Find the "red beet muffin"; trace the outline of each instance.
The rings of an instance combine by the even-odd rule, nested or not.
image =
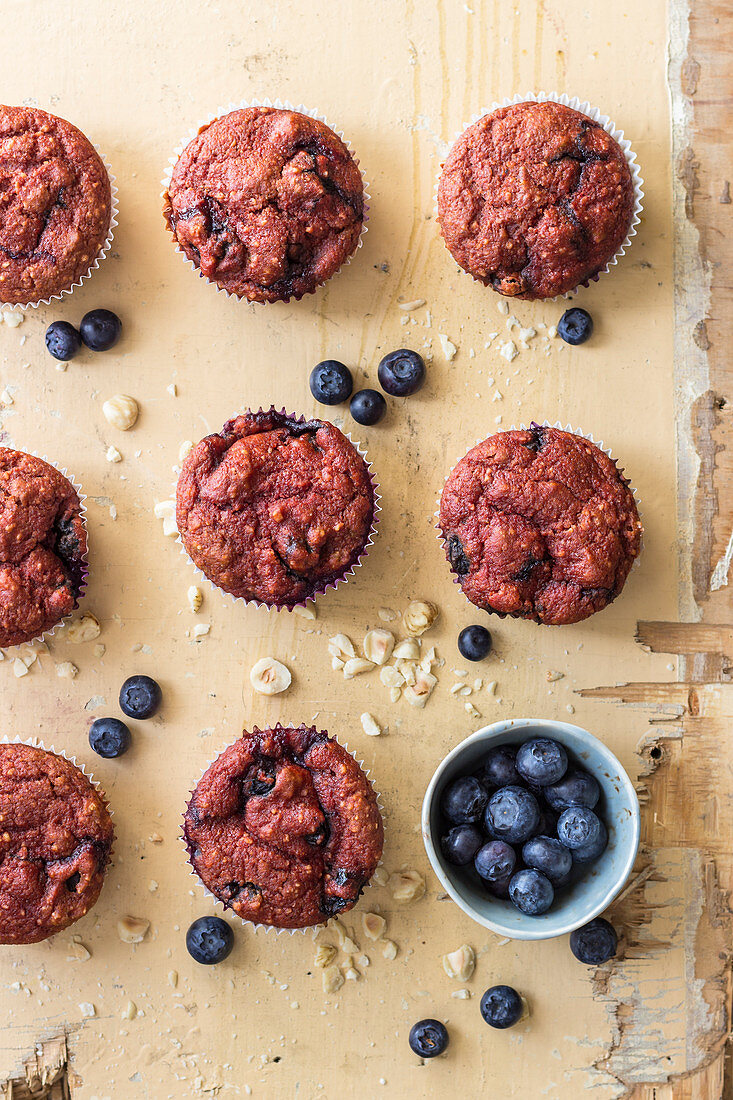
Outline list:
[[[273,729],[245,731],[242,738],[224,750],[206,771],[193,792],[184,820],[184,836],[192,865],[206,887],[227,907],[249,922],[293,929],[317,925],[353,907],[378,865],[383,847],[383,827],[375,793],[363,770],[343,747],[327,734],[305,726],[297,728],[277,726]]]
[[[63,930],[86,914],[99,897],[114,838],[113,826],[104,799],[78,767],[59,755],[24,744],[0,744],[0,944],[26,944],[40,941]]]
[[[364,184],[356,162],[342,140],[324,123],[299,112],[267,107],[253,107],[234,111],[206,125],[184,149],[175,166],[164,199],[164,216],[175,239],[203,276],[234,295],[258,302],[287,301],[313,292],[339,269],[357,248],[364,217]]]
[[[69,122],[41,110],[14,106],[0,106],[0,302],[26,305],[68,290],[93,264],[107,238],[112,214],[111,186],[104,163],[84,134]]]
[[[369,539],[374,512],[374,491],[366,463],[348,439],[332,424],[318,420],[300,420],[273,410],[247,413],[226,422],[221,433],[205,437],[186,457],[177,485],[177,524],[184,546],[195,565],[216,585],[232,595],[278,607],[292,607],[344,576],[360,557]]]
[[[22,452],[0,447],[0,646],[5,647],[29,641],[50,629],[75,609],[85,586],[88,569],[85,560],[87,541],[80,499],[72,483],[53,466],[39,458]]]
[[[458,264],[480,282],[507,296],[530,300],[551,298],[565,293],[595,277],[615,255],[628,234],[634,210],[634,185],[622,147],[597,123],[574,109],[550,101],[521,103],[496,110],[469,126],[452,146],[443,168],[438,189],[438,218],[445,243]]]
[[[439,525],[444,538],[447,558],[468,600],[487,611],[556,626],[577,622],[603,609],[619,595],[641,546],[642,528],[632,491],[612,460],[593,443],[577,435],[553,428],[534,426],[528,430],[513,430],[496,434],[470,450],[451,472],[441,496]]]

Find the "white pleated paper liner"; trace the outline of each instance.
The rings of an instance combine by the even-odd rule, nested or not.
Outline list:
[[[0,745],[20,744],[60,757],[77,769],[84,777],[97,794],[104,808],[112,821],[112,838],[104,870],[104,882],[112,863],[115,843],[117,838],[114,827],[114,811],[109,804],[105,792],[82,762],[78,761],[75,755],[69,755],[62,749],[55,748],[54,745],[46,746],[42,739],[34,737],[25,738],[3,735],[0,739]],[[100,898],[82,915],[78,919],[50,934],[46,939],[74,928],[77,923],[90,913]],[[18,944],[14,946],[22,947],[26,945]]]
[[[500,435],[519,430],[526,431],[535,428],[553,428],[585,439],[605,454],[613,463],[622,482],[629,490],[633,497],[641,529],[639,549],[620,592],[615,599],[620,597],[631,573],[637,568],[644,546],[643,541],[644,529],[638,492],[631,482],[625,475],[624,468],[618,468],[618,460],[614,459],[611,448],[606,446],[602,440],[596,441],[592,435],[568,424],[564,425],[559,421],[551,422],[546,419],[541,422],[533,421],[528,425],[521,423],[491,435]],[[454,584],[460,585],[460,577],[455,574],[448,561],[446,550],[446,542],[440,523],[440,507],[442,496],[442,491],[437,500],[435,513],[437,538],[452,576]],[[474,447],[486,441],[487,437],[481,436],[453,464],[444,478],[443,489],[456,467]],[[501,618],[524,618],[507,613]]]
[[[616,142],[622,150],[630,171],[634,193],[634,203],[631,220],[626,237],[613,256],[602,269],[572,289],[553,298],[538,299],[544,301],[556,301],[567,298],[576,293],[579,286],[587,286],[609,272],[630,247],[643,211],[644,183],[636,157],[630,142],[610,118],[586,101],[563,94],[541,91],[536,93],[519,94],[503,100],[475,113],[455,136],[454,142],[470,127],[486,115],[500,109],[526,102],[553,102],[570,108],[584,115],[602,127]],[[436,219],[440,225],[438,217],[438,187],[443,168],[441,164],[434,188],[434,206]],[[485,287],[480,280],[459,265],[460,270]],[[512,296],[501,295],[508,299]]]
[[[88,559],[89,541],[87,518],[87,512],[85,502],[87,498],[75,476],[69,473],[66,467],[62,467],[51,459],[35,451],[23,452],[17,448],[7,447],[6,450],[14,450],[20,454],[29,454],[45,462],[68,480],[76,492],[79,502],[79,511],[86,537],[86,548],[80,559],[83,566],[83,575],[72,611],[46,630],[23,641],[2,648],[12,654],[17,647],[45,641],[70,620],[84,597],[88,584],[90,572]]]
[[[373,509],[370,527],[367,537],[354,562],[340,575],[316,586],[313,592],[292,604],[269,604],[264,601],[237,596],[222,589],[201,570],[189,555],[179,532],[176,540],[180,547],[180,552],[188,561],[199,579],[235,603],[243,603],[247,606],[263,607],[270,611],[293,611],[299,607],[305,607],[310,602],[315,603],[318,598],[328,591],[337,589],[339,585],[346,584],[350,578],[356,575],[356,570],[362,567],[370,548],[373,544],[378,532],[379,516],[381,509],[381,496],[378,483],[365,447],[359,442],[352,439],[350,431],[342,433],[362,459],[367,469],[373,497]],[[280,415],[298,423],[304,423],[313,418],[280,410],[259,408],[257,415],[275,411]],[[245,410],[237,415],[252,415],[254,410]],[[172,498],[177,501],[175,485]],[[327,421],[321,422],[325,424],[331,424]]]
[[[340,912],[318,924],[299,928],[282,928],[272,925],[254,922],[240,916],[231,905],[223,901],[210,891],[193,865],[191,851],[185,833],[186,814],[196,788],[190,790],[190,797],[182,816],[180,838],[183,845],[189,867],[189,874],[201,887],[205,897],[240,921],[242,925],[251,928],[253,932],[272,933],[277,936],[286,933],[290,935],[311,933],[313,939],[328,926],[330,919],[346,919],[356,908],[367,889],[373,885],[373,876],[362,888],[361,894],[351,909]],[[346,751],[359,766],[376,796],[377,808],[384,826],[384,808],[380,792],[377,791],[371,778],[371,769],[366,768],[364,761],[349,750],[348,745],[334,737],[340,747]],[[297,729],[304,725],[308,730],[317,728],[303,723],[279,722],[272,728]],[[229,746],[227,745],[207,762],[201,773],[201,778]],[[265,732],[257,726],[253,726],[252,733]],[[377,864],[381,866],[383,861],[382,854]],[[328,731],[319,731],[329,736]]]
[[[234,111],[255,107],[260,107],[297,112],[322,123],[334,132],[346,147],[361,175],[363,187],[363,210],[361,230],[356,247],[335,272],[301,297],[315,293],[349,264],[362,246],[367,227],[370,196],[369,184],[361,172],[359,161],[350,143],[342,131],[333,126],[323,114],[302,104],[294,105],[288,100],[261,98],[251,98],[237,103],[231,102],[200,120],[175,147],[161,181],[163,202],[166,224],[177,252],[181,254],[184,262],[205,281],[213,286],[215,290],[237,300],[249,301],[245,297],[241,297],[204,275],[180,245],[167,217],[168,193],[173,172],[181,155],[190,142],[215,121]],[[263,306],[275,304],[254,300],[251,304]],[[289,301],[290,297],[282,300]]]
[[[85,273],[81,274],[70,286],[44,298],[26,303],[6,303],[0,302],[0,310],[7,312],[23,311],[49,305],[54,301],[59,301],[72,294],[74,290],[88,280],[98,268],[109,252],[114,238],[114,230],[118,223],[118,190],[115,177],[105,156],[97,144],[92,143],[93,147],[100,157],[103,163],[109,179],[111,196],[110,209],[110,221],[105,239]]]

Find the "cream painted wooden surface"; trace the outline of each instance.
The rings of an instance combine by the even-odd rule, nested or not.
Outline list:
[[[39,1039],[67,1032],[78,1100],[210,1095],[279,1097],[434,1096],[457,1088],[468,1095],[580,1098],[590,1086],[599,1100],[625,1095],[613,1057],[617,1008],[627,1004],[649,1044],[638,1052],[637,1081],[687,1069],[682,1002],[690,979],[679,940],[672,958],[649,947],[648,974],[618,963],[606,997],[594,997],[589,973],[573,961],[566,942],[503,944],[460,915],[429,872],[418,829],[423,788],[443,753],[483,723],[509,716],[569,717],[605,738],[634,775],[647,718],[575,691],[618,682],[674,680],[672,659],[634,645],[636,620],[676,620],[675,440],[672,401],[672,266],[669,109],[665,82],[666,10],[662,0],[637,5],[574,0],[365,4],[282,0],[265,5],[77,1],[73,8],[30,0],[4,7],[2,99],[37,104],[77,123],[104,150],[117,176],[121,213],[112,255],[88,284],[57,308],[30,311],[20,329],[0,328],[0,388],[13,396],[0,413],[3,443],[44,453],[76,474],[88,495],[92,580],[85,604],[103,623],[104,658],[59,637],[26,677],[16,680],[9,660],[0,665],[2,733],[40,739],[79,757],[103,784],[116,814],[116,855],[100,903],[84,921],[55,941],[0,953],[0,1000],[6,1021],[0,1040],[0,1080],[19,1071]],[[208,588],[197,619],[186,607],[193,572],[153,515],[154,503],[170,498],[179,445],[215,429],[243,405],[274,404],[313,414],[306,378],[312,364],[328,355],[353,365],[358,384],[373,384],[380,355],[410,345],[431,354],[429,385],[415,398],[393,403],[382,425],[353,432],[369,449],[384,495],[379,539],[356,578],[319,601],[317,622],[247,608]],[[365,759],[386,804],[386,868],[418,868],[428,879],[426,898],[406,908],[372,888],[346,923],[372,962],[362,979],[324,997],[310,937],[237,931],[237,947],[227,963],[207,970],[189,960],[182,937],[190,920],[213,909],[187,868],[177,832],[187,793],[209,759],[248,725],[314,719]],[[607,112],[632,139],[645,177],[646,211],[639,235],[617,269],[577,297],[597,321],[593,342],[578,350],[537,339],[509,365],[496,348],[509,337],[495,297],[456,269],[439,238],[431,204],[435,177],[449,142],[473,112],[507,95],[540,88],[580,95]],[[435,500],[449,467],[476,439],[516,423],[546,418],[576,425],[611,447],[639,491],[646,529],[645,553],[617,604],[587,623],[559,630],[495,621],[496,655],[474,673],[498,682],[496,699],[482,689],[472,699],[483,717],[475,720],[449,691],[463,663],[454,646],[459,627],[477,619],[452,583],[432,526]],[[317,108],[352,141],[373,196],[364,247],[324,291],[297,304],[253,307],[219,295],[184,266],[165,235],[158,185],[171,149],[201,117],[230,101],[278,95]],[[429,639],[446,662],[433,698],[423,712],[390,702],[376,675],[346,682],[330,669],[326,639],[340,630],[359,642],[383,606],[401,611],[412,596],[430,598],[442,611]],[[162,716],[134,727],[134,749],[121,761],[97,761],[85,735],[92,717],[116,712],[119,683],[132,672],[149,672],[164,684]],[[55,316],[74,321],[95,305],[116,309],[126,326],[120,347],[105,355],[84,354],[59,373],[43,347],[44,328]],[[531,1021],[506,1034],[491,1032],[479,1019],[479,994],[498,980],[518,986],[532,1005]],[[446,1019],[452,1036],[448,1055],[423,1067],[406,1046],[410,1025],[428,1014]],[[269,700],[251,693],[248,669],[263,654],[285,660],[295,675],[289,694]],[[467,941],[479,954],[469,1000],[450,997],[460,986],[442,971],[440,956]],[[675,865],[660,899],[649,901],[648,938],[676,936],[668,902],[689,868]],[[117,434],[102,417],[102,402],[117,391],[134,395],[143,412],[131,433]],[[390,963],[361,934],[360,911],[381,910],[400,954]],[[120,942],[115,922],[128,913],[151,921],[150,934],[136,947]],[[516,304],[522,325],[555,324],[561,304]],[[358,717],[368,709],[389,731],[377,740],[364,736]],[[79,665],[74,682],[57,678],[56,661]],[[92,952],[87,961],[71,961],[73,934]],[[451,362],[442,353],[440,333],[459,348]],[[211,623],[209,636],[191,640],[194,622]],[[427,306],[405,314],[398,303],[420,298]],[[121,465],[105,461],[111,443],[124,454]]]

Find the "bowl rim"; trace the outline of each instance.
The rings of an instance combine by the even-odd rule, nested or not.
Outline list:
[[[480,925],[499,935],[512,939],[531,941],[559,938],[584,925],[602,913],[619,894],[630,876],[638,851],[640,840],[640,807],[637,793],[627,772],[605,743],[582,727],[559,720],[543,718],[512,718],[490,723],[471,734],[452,748],[436,767],[424,795],[421,814],[421,829],[424,846],[432,868],[445,890],[462,911]],[[550,930],[517,928],[510,930],[486,917],[460,895],[441,865],[431,833],[430,814],[436,790],[447,768],[469,746],[479,742],[496,740],[502,736],[530,726],[539,727],[544,735],[551,735],[554,729],[556,738],[562,742],[564,732],[572,738],[590,743],[617,773],[622,782],[626,801],[631,814],[633,837],[619,875],[600,900],[589,912],[577,920],[569,919],[558,928]]]

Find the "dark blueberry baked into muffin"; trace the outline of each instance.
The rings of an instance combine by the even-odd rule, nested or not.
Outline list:
[[[292,607],[341,577],[357,562],[369,539],[374,511],[374,491],[367,465],[349,440],[333,424],[318,420],[299,420],[272,409],[238,416],[196,445],[185,459],[177,485],[177,525],[184,545],[193,562],[213,583],[232,595],[279,607]]]
[[[631,488],[614,463],[597,445],[577,435],[554,428],[535,426],[529,429],[500,432],[477,445],[460,460],[448,478],[441,497],[439,519],[448,561],[469,601],[487,611],[556,626],[577,622],[603,609],[619,595],[641,547],[642,527]]]
[[[86,562],[87,540],[79,497],[72,483],[49,463],[27,453],[0,447],[0,646],[5,647],[29,641],[50,629],[74,610],[85,587],[88,569]]]
[[[0,939],[1,944],[26,944],[41,941],[68,927],[87,913],[100,896],[114,837],[113,825],[103,797],[75,764],[49,751],[22,744],[0,744]]]
[[[193,868],[209,891],[246,921],[282,928],[302,928],[317,925],[352,908],[378,865],[383,847],[383,826],[375,792],[361,767],[336,740],[314,728],[278,726],[243,734],[242,738],[225,749],[206,771],[193,792],[184,820],[184,836]]]
[[[551,298],[585,284],[603,269],[626,239],[634,210],[634,188],[629,167],[622,148],[601,126],[582,113],[553,102],[523,102],[488,113],[466,129],[451,148],[441,174],[438,191],[438,218],[444,240],[457,263],[477,280],[504,295],[528,300]]]
[[[69,122],[41,110],[15,106],[0,106],[0,302],[27,305],[69,289],[93,264],[106,239],[110,227],[112,208],[110,181],[104,163],[84,134]]]
[[[345,144],[326,124],[299,112],[267,107],[252,107],[232,112],[204,126],[180,154],[164,198],[164,216],[176,241],[203,276],[238,297],[259,302],[285,301],[311,293],[330,278],[356,250],[364,220],[364,185],[358,166]]]

